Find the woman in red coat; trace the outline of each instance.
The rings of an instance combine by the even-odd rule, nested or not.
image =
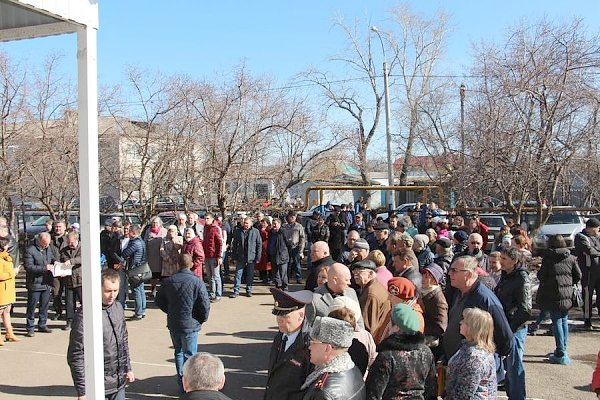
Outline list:
[[[191,254],[193,262],[192,270],[196,276],[203,280],[203,274],[204,254],[203,245],[201,240],[195,233],[193,228],[185,228],[184,234],[185,242],[181,251],[182,254]]]
[[[259,275],[263,283],[267,284],[271,282],[272,278],[272,274],[271,273],[272,267],[268,257],[267,252],[268,239],[271,229],[271,224],[267,218],[263,218],[260,222],[260,228],[259,232],[262,240],[262,250],[260,262],[256,266],[256,270],[259,270]]]

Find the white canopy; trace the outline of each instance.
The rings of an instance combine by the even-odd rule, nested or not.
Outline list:
[[[80,186],[80,216],[83,275],[84,331],[86,386],[86,398],[91,399],[104,399],[103,343],[102,330],[99,246],[97,220],[99,215],[98,192],[98,145],[96,36],[98,27],[98,0],[0,0],[0,41],[20,40],[59,34],[77,33],[78,91],[78,115]]]

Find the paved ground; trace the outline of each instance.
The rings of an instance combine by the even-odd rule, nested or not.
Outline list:
[[[225,364],[227,380],[224,392],[235,400],[261,400],[266,377],[266,366],[271,341],[276,331],[276,324],[271,314],[272,300],[267,287],[257,284],[253,298],[240,297],[236,299],[223,298],[221,302],[213,304],[209,320],[203,327],[199,341],[199,350],[218,354]],[[33,338],[24,338],[20,343],[6,343],[0,349],[0,399],[28,399],[46,397],[61,399],[73,398],[75,394],[65,356],[68,342],[68,333],[58,329],[50,334],[38,334]],[[573,364],[569,366],[551,365],[544,361],[544,355],[553,350],[553,337],[545,336],[528,337],[526,344],[525,366],[527,374],[528,397],[536,399],[593,399],[589,385],[596,355],[600,347],[600,333],[573,330],[569,344]],[[128,399],[178,398],[170,337],[166,328],[166,316],[152,305],[150,300],[147,316],[144,320],[128,323],[133,366],[137,380],[127,388]],[[19,333],[23,334],[24,292],[20,289],[14,321]],[[48,325],[53,328],[61,328],[63,321],[54,321]],[[573,322],[576,329],[579,322]]]

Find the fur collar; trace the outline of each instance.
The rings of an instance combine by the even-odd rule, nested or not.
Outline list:
[[[350,356],[347,352],[344,352],[328,362],[328,363],[316,368],[306,379],[304,383],[301,388],[301,390],[305,390],[307,388],[320,376],[324,373],[333,373],[346,371],[352,369],[355,365]]]
[[[419,332],[415,334],[407,334],[398,332],[391,335],[379,344],[378,352],[389,350],[400,350],[409,351],[418,349],[424,342],[425,338],[423,334]]]

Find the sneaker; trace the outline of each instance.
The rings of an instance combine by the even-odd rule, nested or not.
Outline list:
[[[134,314],[133,316],[129,318],[129,321],[138,321],[142,319],[143,317],[143,315],[136,315]]]
[[[30,338],[35,336],[35,332],[33,330],[29,330],[25,335],[26,337],[30,337]]]
[[[251,292],[247,292],[246,295],[248,297],[252,297],[252,293]]]
[[[45,333],[51,333],[52,331],[53,330],[45,326],[44,327],[40,327],[38,328],[38,332]]]
[[[71,321],[67,321],[65,325],[61,328],[63,331],[67,331],[71,329]]]
[[[230,293],[229,298],[237,298],[239,295],[239,293],[235,293],[235,292],[231,294]]]
[[[210,298],[211,303],[215,303],[220,301],[222,299],[220,298],[222,297],[219,296],[215,297],[211,299]]]
[[[550,363],[555,364],[565,365],[569,365],[571,362],[571,361],[568,355],[566,354],[560,357],[553,355],[549,356]]]

